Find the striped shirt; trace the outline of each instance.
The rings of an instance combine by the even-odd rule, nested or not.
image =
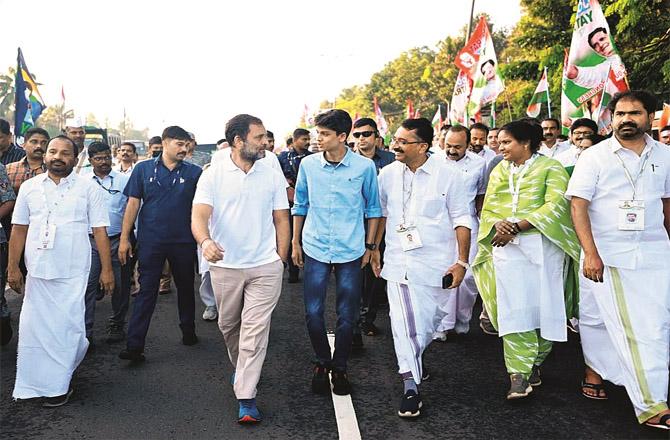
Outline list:
[[[23,159],[6,165],[7,175],[15,193],[18,194],[20,186],[27,180],[39,174],[46,172],[46,166],[44,163],[36,168],[31,169],[25,156]]]
[[[13,144],[9,148],[0,158],[0,162],[4,165],[21,160],[26,154],[24,149]]]

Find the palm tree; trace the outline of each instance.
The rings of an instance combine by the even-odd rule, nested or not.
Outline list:
[[[16,69],[13,67],[9,67],[7,73],[0,74],[0,116],[9,120],[13,120],[14,106],[14,82],[16,73]]]

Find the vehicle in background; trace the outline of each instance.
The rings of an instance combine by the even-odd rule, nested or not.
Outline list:
[[[208,163],[210,163],[212,155],[217,151],[216,144],[197,144],[193,156],[192,163],[199,165],[201,167]]]
[[[125,140],[124,142],[129,142],[135,145],[136,149],[137,157],[145,157],[145,156],[147,152],[147,145],[145,141],[139,140]],[[118,146],[122,143],[122,142],[119,142]]]
[[[87,148],[92,142],[101,141],[106,143],[111,146],[114,145],[120,145],[122,142],[122,138],[118,135],[111,133],[106,129],[90,126],[85,126],[86,134],[84,143]]]

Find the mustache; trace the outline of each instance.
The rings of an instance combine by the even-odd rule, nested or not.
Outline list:
[[[403,152],[405,151],[400,148],[394,148],[393,151],[399,153],[405,153]]]
[[[44,154],[45,152],[44,150],[40,148],[37,148],[33,150],[33,154],[34,153],[40,152]]]
[[[625,122],[621,124],[620,124],[619,128],[630,127],[634,128],[638,128],[637,124],[636,124],[633,122]]]

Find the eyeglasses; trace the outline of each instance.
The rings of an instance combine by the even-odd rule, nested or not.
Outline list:
[[[587,131],[575,131],[571,134],[579,136],[586,136],[594,134],[590,131],[586,132]]]
[[[405,147],[407,145],[425,143],[422,141],[413,141],[411,142],[403,139],[399,139],[394,137],[391,140],[391,144],[397,144],[401,146],[401,147]]]
[[[358,139],[361,136],[366,138],[371,136],[377,132],[374,131],[364,131],[360,132],[357,132],[353,133],[353,137]]]
[[[90,158],[90,160],[97,163],[101,163],[107,161],[111,161],[113,157],[109,156],[100,156],[98,157],[94,157]]]

